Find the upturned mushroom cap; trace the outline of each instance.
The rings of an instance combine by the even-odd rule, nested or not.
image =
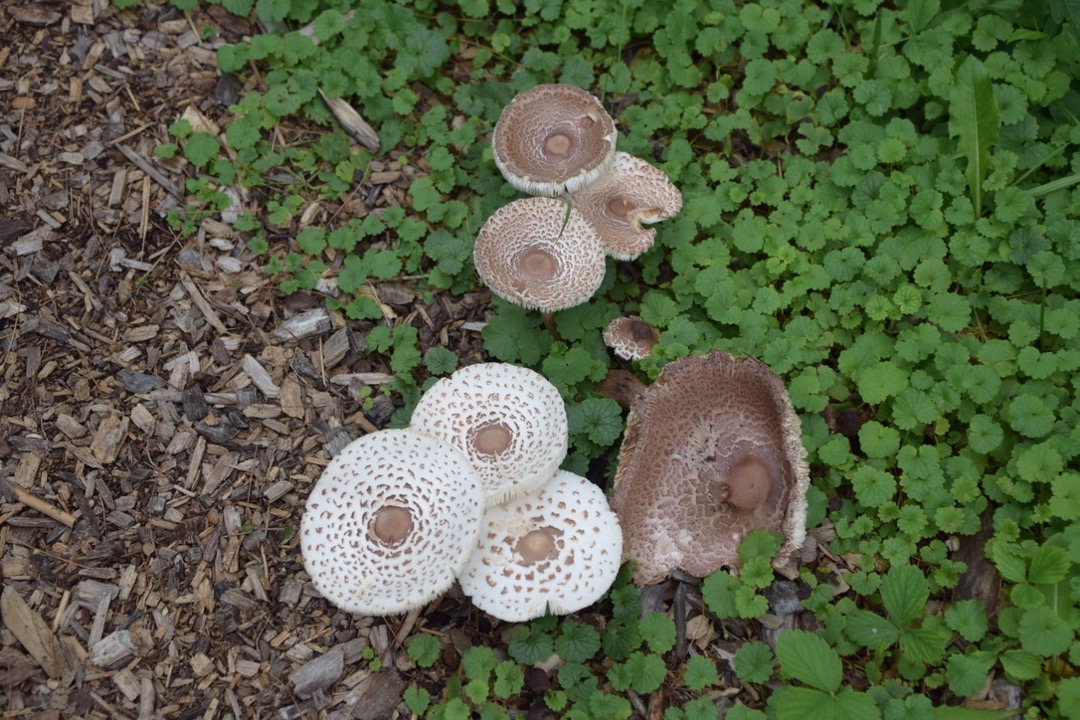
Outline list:
[[[622,152],[617,152],[613,166],[594,182],[573,194],[572,203],[597,230],[607,253],[619,260],[633,259],[653,246],[657,229],[642,226],[674,217],[681,211],[683,203],[681,193],[670,181],[663,171],[643,160]]]
[[[624,556],[637,562],[634,579],[639,585],[655,582],[677,568],[702,577],[722,567],[738,565],[738,546],[748,532],[760,528],[783,532],[786,539],[773,563],[779,567],[790,560],[803,543],[809,473],[798,420],[781,380],[762,362],[715,351],[706,356],[685,357],[670,363],[633,404],[620,453],[612,502],[625,532]]]
[[[465,456],[450,444],[409,429],[373,432],[352,442],[331,460],[312,489],[301,524],[301,549],[305,567],[321,595],[342,610],[367,615],[397,614],[424,605],[449,588],[475,544],[484,507],[482,481]]]
[[[477,607],[495,617],[510,622],[523,622],[543,615],[548,611],[559,614],[575,612],[597,601],[615,580],[620,564],[622,536],[618,521],[600,488],[583,477],[560,470],[554,478],[537,491],[488,509],[484,516],[480,536],[459,581],[463,590]]]
[[[541,375],[527,368],[501,363],[482,363],[464,367],[436,383],[424,393],[414,411],[411,422],[413,428],[451,443],[467,456],[482,478],[487,505],[494,505],[510,497],[532,491],[551,478],[565,457],[568,443],[568,426],[564,403],[557,389]]]
[[[533,195],[555,196],[581,188],[594,180],[606,171],[613,161],[617,134],[613,121],[596,97],[582,89],[568,84],[542,84],[519,94],[504,108],[493,134],[492,147],[495,163],[508,182],[520,191]]]
[[[494,293],[517,305],[546,312],[552,312],[577,305],[589,299],[602,283],[606,269],[604,250],[595,229],[561,199],[534,197],[513,201],[491,215],[479,232],[474,247],[474,263],[479,274]]]
[[[628,360],[638,360],[650,355],[653,347],[659,339],[659,332],[638,316],[624,316],[612,319],[603,332],[603,337],[606,345],[611,348],[618,357]]]

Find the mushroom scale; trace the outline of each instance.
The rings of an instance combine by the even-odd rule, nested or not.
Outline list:
[[[481,363],[464,367],[437,382],[423,394],[412,415],[411,427],[449,442],[466,455],[482,478],[488,505],[494,505],[510,497],[532,491],[552,477],[565,457],[568,443],[568,426],[564,402],[557,389],[540,374],[527,368],[501,363]]]
[[[656,234],[656,228],[646,228],[642,225],[672,218],[681,211],[683,202],[681,193],[669,180],[664,172],[646,161],[623,152],[617,152],[613,166],[594,182],[574,193],[571,203],[597,230],[607,253],[618,260],[632,260],[653,246]]]
[[[533,195],[555,196],[576,190],[595,180],[609,168],[614,158],[617,133],[613,120],[596,97],[581,88],[565,84],[542,84],[520,93],[504,109],[493,132],[492,149],[495,163],[508,182],[520,191]]]
[[[758,528],[783,532],[786,539],[773,563],[779,566],[791,559],[805,539],[806,491],[810,481],[800,424],[781,380],[762,362],[714,351],[708,355],[685,357],[670,363],[633,404],[620,453],[612,504],[625,531],[624,558],[636,561],[634,581],[642,585],[657,581],[677,568],[702,577],[724,566],[738,565],[738,546],[747,533]]]
[[[523,622],[548,613],[563,614],[579,611],[597,601],[615,580],[621,562],[622,534],[617,518],[600,488],[581,476],[565,471],[558,471],[554,478],[538,490],[487,509],[475,548],[459,578],[462,589],[480,610],[507,622]]]
[[[484,507],[482,481],[466,457],[450,444],[410,429],[380,431],[359,437],[331,459],[309,495],[300,530],[301,549],[306,569],[322,596],[342,610],[367,615],[385,615],[401,613],[426,604],[450,587],[475,543]]]
[[[580,304],[591,298],[603,281],[606,270],[605,254],[596,230],[578,213],[561,199],[534,197],[513,201],[494,212],[479,231],[474,247],[474,262],[478,272],[492,292],[517,305],[546,312],[553,312]]]

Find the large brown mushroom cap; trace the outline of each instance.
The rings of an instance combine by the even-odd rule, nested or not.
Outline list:
[[[447,442],[412,430],[384,430],[359,437],[332,458],[309,495],[300,530],[301,549],[305,567],[321,595],[342,610],[367,615],[399,614],[425,604],[450,587],[466,561],[479,533],[484,504],[481,479],[464,455]]]
[[[706,576],[721,567],[738,565],[738,545],[750,531],[760,528],[783,532],[786,538],[774,563],[779,565],[789,561],[805,540],[806,491],[810,482],[799,422],[781,380],[762,362],[715,351],[706,356],[685,357],[670,363],[633,404],[621,449],[612,502],[625,533],[624,558],[637,561],[634,579],[639,585],[655,582],[679,567],[696,576]]]
[[[595,229],[561,199],[534,197],[513,201],[491,215],[479,232],[474,247],[474,261],[477,271],[492,291],[510,302],[531,309],[552,312],[577,305],[589,299],[602,283],[606,269],[605,254]]]
[[[642,226],[674,217],[682,210],[682,195],[663,171],[647,162],[623,152],[618,152],[611,168],[594,182],[574,193],[572,203],[597,230],[608,254],[620,260],[634,259],[652,246],[655,239],[656,229]]]
[[[508,182],[520,191],[535,195],[554,196],[579,189],[603,174],[611,164],[614,156],[617,133],[613,121],[596,97],[578,87],[564,84],[542,84],[517,95],[504,109],[493,133],[492,146],[495,163]]]

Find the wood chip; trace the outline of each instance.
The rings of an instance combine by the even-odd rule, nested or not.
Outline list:
[[[373,152],[377,152],[381,146],[377,133],[347,101],[339,98],[330,98],[319,88],[319,93],[338,121],[346,131],[366,148]]]
[[[6,627],[44,671],[51,677],[56,678],[62,675],[67,666],[63,650],[56,636],[45,621],[30,607],[13,586],[7,585],[0,596],[0,617]]]
[[[92,435],[91,450],[95,458],[103,464],[109,464],[115,461],[119,454],[126,437],[129,421],[128,416],[121,416],[113,411],[103,417]]]
[[[282,342],[296,342],[329,332],[333,327],[333,321],[328,311],[324,308],[316,308],[298,314],[282,322],[273,332],[275,338]]]
[[[130,631],[126,629],[120,629],[106,636],[90,648],[89,662],[99,667],[108,668],[115,666],[135,655],[137,649]]]
[[[270,398],[277,398],[280,394],[280,389],[274,382],[271,376],[253,356],[249,355],[245,355],[242,362],[242,366],[245,372],[264,395]]]

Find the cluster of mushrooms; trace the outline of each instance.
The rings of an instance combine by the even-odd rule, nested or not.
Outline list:
[[[423,606],[450,588],[455,579],[477,607],[502,621],[521,622],[544,615],[572,613],[597,601],[615,579],[622,558],[622,532],[602,490],[583,477],[559,469],[568,449],[566,409],[556,388],[535,371],[507,364],[485,363],[464,367],[433,385],[420,399],[408,428],[383,430],[360,437],[331,459],[308,498],[299,536],[305,567],[321,594],[340,609],[364,615],[391,615]]]
[[[607,255],[620,260],[632,260],[652,246],[657,230],[643,226],[673,217],[682,209],[682,196],[663,171],[643,160],[616,150],[617,131],[613,120],[596,97],[581,88],[565,84],[540,84],[516,96],[504,109],[493,132],[492,149],[495,163],[510,185],[534,197],[516,200],[494,212],[478,233],[474,248],[475,269],[494,293],[519,306],[551,313],[583,303],[595,293],[604,279]]]

